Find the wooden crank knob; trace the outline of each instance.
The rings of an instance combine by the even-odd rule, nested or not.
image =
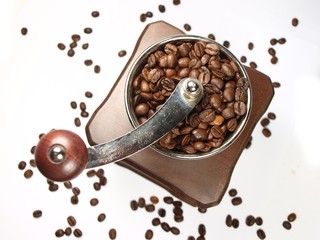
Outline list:
[[[70,131],[66,130],[52,130],[41,138],[35,150],[35,160],[38,168],[41,173],[50,180],[62,182],[64,181],[68,181],[78,176],[86,167],[88,160],[88,152],[85,144],[81,138],[76,134]]]

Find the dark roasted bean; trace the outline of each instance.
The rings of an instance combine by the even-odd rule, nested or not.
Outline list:
[[[265,239],[266,238],[266,234],[265,234],[264,230],[260,229],[257,230],[257,235],[259,238],[260,239]]]
[[[270,121],[268,118],[265,118],[261,119],[260,123],[262,127],[265,127],[269,125]]]
[[[145,205],[145,208],[147,212],[153,212],[155,210],[155,206],[152,204],[149,204]]]
[[[100,16],[100,15],[99,11],[93,11],[91,14],[91,16],[95,18]]]
[[[166,210],[162,208],[158,209],[158,215],[161,217],[165,217],[166,215]]]
[[[155,218],[152,220],[152,224],[153,226],[157,226],[161,224],[161,222],[159,218]]]
[[[63,234],[65,234],[63,229],[58,229],[57,231],[56,229],[55,236],[57,237],[61,237],[65,235]]]
[[[117,233],[116,229],[113,228],[109,230],[109,236],[111,240],[112,240],[116,239]]]
[[[89,44],[88,43],[84,43],[82,46],[82,47],[85,51],[89,46]]]
[[[70,236],[72,234],[72,230],[71,227],[66,227],[66,230],[65,228],[64,232],[66,236]]]
[[[187,23],[185,24],[183,25],[185,26],[183,26],[186,31],[190,31],[191,29],[191,25]]]
[[[168,223],[164,222],[161,223],[161,227],[165,232],[169,232],[170,231],[170,227]]]
[[[247,216],[245,221],[247,226],[251,226],[255,224],[255,217],[251,216],[253,215],[248,215],[250,216]]]
[[[261,226],[263,223],[263,219],[260,217],[256,217],[255,222],[257,225]]]
[[[74,216],[69,216],[68,218],[67,216],[67,221],[68,223],[71,227],[75,226],[77,222]]]
[[[99,200],[96,198],[92,198],[90,201],[90,205],[93,206],[97,206],[99,204]]]
[[[263,135],[266,137],[270,137],[271,136],[271,132],[268,128],[264,127],[262,130]]]
[[[276,119],[276,114],[272,112],[269,112],[267,115],[268,118],[272,120]]]
[[[78,204],[79,200],[77,195],[73,195],[71,198],[71,203],[75,205],[76,204]]]
[[[97,220],[100,222],[104,221],[106,217],[107,216],[103,213],[102,213],[98,215]]]
[[[27,35],[28,31],[29,30],[25,27],[21,28],[21,34],[23,35]]]
[[[100,73],[101,69],[102,68],[98,65],[95,65],[94,68],[94,72],[96,73]]]
[[[200,235],[201,236],[207,235],[206,234],[206,228],[204,224],[199,224],[198,228],[198,232]]]
[[[31,169],[27,169],[24,173],[24,177],[27,179],[30,179],[33,175],[33,171]]]
[[[290,222],[292,222],[296,220],[297,216],[295,213],[292,213],[288,215],[287,220]]]
[[[232,219],[231,215],[227,215],[226,218],[225,222],[228,227],[231,227],[232,225]]]
[[[124,50],[122,50],[118,52],[118,55],[119,57],[123,57],[128,53]]]
[[[24,170],[26,166],[27,165],[25,161],[20,161],[18,165],[18,167],[20,170]]]
[[[33,213],[33,217],[36,218],[40,218],[42,215],[42,211],[40,210],[35,210]]]
[[[254,45],[252,42],[249,42],[248,45],[248,49],[251,50],[253,49]]]
[[[91,34],[93,30],[91,30],[93,29],[88,27],[84,29],[84,33],[89,34]]]
[[[175,235],[179,235],[180,233],[180,232],[179,228],[173,226],[173,227],[170,228],[171,233]]]
[[[292,224],[288,221],[283,221],[282,225],[285,229],[290,230],[292,228]]]
[[[65,46],[63,43],[58,43],[57,46],[60,50],[65,50],[66,47]]]
[[[291,22],[292,26],[296,27],[297,25],[298,27],[299,22],[300,21],[296,18],[293,18]]]
[[[82,237],[83,234],[81,230],[77,228],[75,229],[74,229],[73,233],[75,237],[80,238],[78,237]]]
[[[233,218],[232,221],[232,227],[237,228],[239,227],[239,223],[240,224],[238,219],[237,218]]]
[[[159,5],[158,8],[161,13],[164,13],[166,9],[164,5]]]
[[[150,229],[148,229],[145,234],[145,239],[149,240],[153,238],[153,231]]]

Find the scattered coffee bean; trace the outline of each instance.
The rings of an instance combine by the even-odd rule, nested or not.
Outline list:
[[[111,240],[112,240],[116,239],[117,233],[116,229],[113,228],[109,230],[109,236]]]
[[[150,229],[148,229],[145,233],[145,239],[149,240],[153,238],[153,231]]]
[[[89,170],[87,172],[87,176],[90,177],[94,177],[96,174],[96,170],[94,169]]]
[[[174,218],[175,222],[182,222],[184,220],[184,216],[182,215],[174,215]]]
[[[161,13],[164,13],[166,9],[164,5],[160,5],[159,4],[158,9]]]
[[[49,187],[49,191],[54,192],[58,190],[59,189],[59,185],[54,183],[52,184],[50,184]]]
[[[158,215],[161,217],[165,217],[166,215],[166,210],[162,208],[158,209]]]
[[[172,204],[174,200],[173,199],[172,197],[168,196],[167,196],[163,198],[163,201],[168,204]]]
[[[272,120],[275,120],[276,118],[276,114],[272,112],[269,112],[267,115],[268,118]]]
[[[57,46],[60,50],[65,50],[66,47],[65,46],[63,43],[58,43]]]
[[[86,104],[83,102],[81,102],[80,105],[80,109],[83,111],[87,110],[86,109]]]
[[[180,0],[173,0],[173,5],[178,5],[182,2]]]
[[[179,235],[180,233],[180,229],[176,227],[172,226],[170,229],[171,233],[175,235]]]
[[[85,50],[89,47],[89,44],[88,43],[84,43],[82,46],[82,49]]]
[[[70,105],[72,109],[76,109],[77,107],[77,103],[75,101],[71,101],[70,104]]]
[[[211,40],[215,40],[215,35],[211,33],[209,35],[208,33],[208,38],[213,39]]]
[[[68,224],[72,227],[76,225],[77,222],[74,216],[68,216],[67,219]]]
[[[296,18],[293,18],[291,22],[293,24],[291,25],[295,27],[298,26],[299,22],[300,21]]]
[[[273,37],[270,41],[271,46],[272,45],[276,45],[278,42],[278,40],[274,38]]]
[[[275,88],[277,88],[281,87],[281,84],[278,82],[272,82],[272,86]]]
[[[75,42],[80,41],[81,37],[79,34],[73,34],[71,37],[71,39]]]
[[[101,168],[99,168],[96,172],[96,176],[99,177],[103,177],[104,175],[104,170]]]
[[[91,14],[91,16],[95,18],[100,16],[100,15],[99,11],[93,11]]]
[[[106,217],[106,214],[102,213],[100,215],[99,213],[97,220],[100,222],[104,221]]]
[[[36,146],[35,145],[31,147],[30,152],[32,154],[36,153],[35,152]]]
[[[79,196],[81,192],[79,188],[77,187],[73,187],[72,190],[73,194],[78,196],[78,194]]]
[[[74,48],[78,47],[77,46],[77,42],[73,41],[75,42],[70,43],[69,46],[71,49]]]
[[[72,230],[71,227],[66,227],[66,230],[65,228],[64,232],[66,236],[70,236],[72,234]]]
[[[156,204],[159,202],[159,198],[156,196],[151,196],[150,199],[151,203]]]
[[[131,209],[135,211],[136,210],[137,210],[139,206],[137,201],[136,200],[132,200],[130,203],[130,205]]]
[[[152,204],[149,204],[145,205],[145,208],[147,212],[153,212],[155,210],[155,206]]]
[[[94,62],[90,59],[88,59],[84,61],[84,64],[87,66],[91,66],[93,63]]]
[[[42,215],[42,211],[40,210],[35,210],[33,213],[33,217],[36,218],[40,218]]]
[[[202,213],[206,213],[207,212],[207,208],[203,207],[198,207],[198,212]]]
[[[252,61],[252,62],[249,63],[250,67],[254,68],[255,70],[257,68],[257,64],[256,63]]]
[[[75,229],[74,229],[73,233],[75,237],[80,238],[78,237],[82,237],[83,234],[81,230],[77,228]]]
[[[260,229],[257,230],[257,235],[259,238],[260,239],[265,239],[266,238],[266,234],[265,234],[264,230]]]
[[[232,225],[233,228],[238,228],[240,223],[238,219],[237,218],[233,218],[232,221],[231,225]]]
[[[281,44],[285,44],[286,42],[286,38],[280,38],[279,40],[278,38],[278,43]]]
[[[255,222],[258,226],[261,226],[263,223],[263,219],[260,217],[256,217]]]
[[[73,49],[69,49],[67,53],[67,54],[69,57],[73,57],[75,55],[75,51]]]
[[[165,232],[169,232],[170,231],[170,227],[168,223],[164,222],[161,223],[161,227]]]
[[[26,165],[27,165],[25,161],[20,161],[18,165],[18,169],[23,170],[25,169]]]
[[[79,200],[78,196],[77,195],[73,195],[71,198],[71,203],[74,205],[78,204]]]
[[[246,63],[247,62],[247,58],[245,56],[241,56],[240,59],[240,60],[242,63]]]
[[[231,47],[230,46],[230,42],[226,40],[223,42],[223,46],[227,48]]]
[[[276,56],[272,56],[271,60],[270,60],[272,64],[276,64],[278,62],[278,58]]]
[[[275,56],[276,54],[276,52],[274,48],[270,47],[268,50],[268,52],[271,56]]]
[[[141,13],[143,14],[140,14],[140,20],[141,22],[145,22],[147,17],[145,13]]]
[[[29,30],[25,27],[21,28],[21,34],[23,35],[27,35],[28,31]]]
[[[124,50],[122,50],[118,52],[118,55],[119,57],[123,57],[128,53]]]
[[[140,208],[144,208],[146,204],[146,202],[144,198],[142,197],[141,196],[138,200],[138,205]]]
[[[157,226],[161,224],[161,222],[159,218],[157,217],[152,220],[152,224],[153,226]]]
[[[90,205],[93,206],[97,206],[99,204],[99,200],[96,198],[92,198],[90,201]]]
[[[250,215],[248,216],[247,216],[245,221],[247,226],[253,226],[255,224],[256,220],[254,216]]]
[[[79,118],[77,116],[74,120],[75,126],[80,127],[81,126],[81,122]]]
[[[182,207],[182,201],[173,201],[172,205],[173,204],[176,208],[178,208]]]
[[[248,49],[251,50],[254,48],[254,44],[251,42],[249,42],[248,45]]]
[[[297,216],[295,213],[292,213],[288,215],[287,220],[290,222],[292,222],[296,220]]]
[[[72,188],[72,184],[71,181],[68,181],[64,182],[64,185],[66,189],[71,189]]]
[[[91,34],[93,30],[91,30],[93,29],[88,27],[84,29],[84,33],[89,34]]]
[[[260,123],[262,127],[265,127],[269,125],[270,121],[268,118],[265,118],[261,119]]]
[[[101,188],[101,186],[99,182],[95,182],[93,185],[94,189],[97,191],[99,191]]]
[[[183,25],[183,26],[186,31],[190,31],[191,29],[191,25],[187,23]]]
[[[146,13],[146,17],[151,18],[153,17],[153,13],[151,11],[147,11]]]
[[[24,172],[24,176],[26,179],[30,179],[33,175],[33,171],[30,169],[29,169]]]
[[[242,202],[242,198],[240,197],[234,197],[231,201],[234,206],[240,205]]]
[[[228,227],[231,227],[232,225],[232,219],[231,215],[228,214],[226,217],[226,218],[225,222]]]
[[[200,235],[201,236],[207,235],[206,234],[206,228],[204,224],[199,224],[198,228],[198,232]]]
[[[292,227],[291,223],[288,221],[283,221],[282,225],[285,229],[290,230]]]
[[[57,237],[61,237],[65,235],[63,234],[65,234],[63,229],[58,229],[57,231],[56,229],[55,236]]]
[[[266,137],[270,137],[271,136],[271,132],[268,128],[264,127],[262,130],[263,135]]]
[[[237,195],[237,190],[233,188],[228,191],[230,192],[228,192],[231,197],[233,197]]]
[[[98,65],[95,65],[94,68],[94,72],[96,73],[100,73],[101,69],[102,68]]]

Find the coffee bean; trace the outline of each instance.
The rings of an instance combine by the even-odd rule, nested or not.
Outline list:
[[[119,57],[123,57],[128,53],[124,50],[122,50],[118,52],[118,55]]]
[[[42,215],[42,211],[40,210],[35,210],[33,213],[33,217],[36,218],[40,218]]]
[[[265,239],[266,238],[266,234],[265,234],[264,230],[260,229],[257,230],[257,235],[259,238],[260,239]]]
[[[273,88],[277,88],[281,87],[281,84],[278,82],[272,82],[272,84]]]
[[[233,188],[228,191],[230,192],[228,192],[231,197],[235,197],[237,194],[237,190]]]
[[[149,229],[145,232],[145,239],[149,240],[153,238],[153,231]]]
[[[57,46],[60,50],[65,50],[66,47],[65,46],[63,43],[58,43]]]
[[[227,48],[231,47],[230,46],[230,42],[226,40],[226,41],[223,42],[223,46]]]
[[[30,152],[32,154],[36,153],[35,152],[36,146],[35,145],[31,147]]]
[[[170,231],[170,227],[168,223],[164,222],[161,223],[161,227],[165,232],[169,232]]]
[[[254,45],[252,42],[249,42],[248,45],[248,49],[251,50],[253,49]]]
[[[95,18],[100,16],[100,15],[99,11],[93,11],[91,14],[91,16]]]
[[[200,235],[201,236],[207,235],[206,234],[206,228],[204,224],[199,224],[198,228],[198,232]]]
[[[68,216],[67,219],[68,224],[72,227],[76,225],[77,222],[74,216]]]
[[[292,214],[289,214],[287,218],[289,222],[292,222],[296,220],[297,216],[295,213],[290,213]]]
[[[71,203],[75,205],[78,204],[79,200],[77,195],[73,195],[70,200],[71,200]]]
[[[268,118],[265,118],[261,119],[260,123],[262,127],[265,127],[269,125],[270,121]]]
[[[256,217],[255,222],[257,225],[261,226],[263,223],[263,219],[260,217]]]
[[[270,44],[273,45],[277,44],[278,42],[278,40],[274,38],[273,37],[270,41]]]
[[[286,43],[286,39],[284,38],[280,38],[279,40],[278,38],[278,43],[281,44],[285,44]]]
[[[90,59],[88,59],[84,61],[84,64],[87,66],[91,66],[93,63],[94,62]]]
[[[100,222],[104,221],[106,217],[107,216],[103,213],[102,213],[98,215],[97,220]]]
[[[177,222],[182,222],[184,219],[183,215],[174,215],[174,220]]]
[[[92,29],[92,28],[87,27],[84,29],[84,33],[89,34],[91,34],[93,30]]]
[[[72,109],[76,109],[77,107],[77,103],[75,101],[71,101],[70,105]]]
[[[278,58],[275,56],[273,56],[270,61],[271,61],[272,64],[276,64],[278,62]]]
[[[29,30],[25,27],[21,28],[21,34],[23,35],[27,35],[28,31]]]
[[[272,56],[275,56],[276,54],[276,53],[275,49],[271,47],[271,48],[268,49],[268,53]]]
[[[85,111],[82,111],[80,115],[82,116],[80,117],[87,118],[89,115],[89,113]]]
[[[67,54],[69,57],[73,57],[75,54],[75,52],[72,48],[68,50]]]
[[[166,215],[166,210],[162,208],[158,209],[158,215],[161,217],[165,217]]]
[[[271,136],[271,132],[268,128],[264,127],[262,130],[263,135],[266,137],[270,137]]]
[[[97,206],[99,204],[99,200],[96,198],[92,198],[90,201],[90,205],[93,206]]]
[[[73,34],[71,37],[71,39],[75,42],[80,41],[81,38],[79,34]]]
[[[92,169],[88,171],[87,174],[88,177],[94,177],[96,174],[96,170],[94,169]]]
[[[160,5],[159,4],[158,9],[161,13],[164,13],[166,9],[164,5]]]
[[[161,222],[159,218],[155,218],[152,220],[152,224],[153,226],[157,226],[161,224]]]
[[[233,218],[232,221],[231,225],[232,225],[233,228],[238,228],[240,223],[239,224],[239,220],[237,218]]]
[[[66,189],[71,189],[72,188],[72,184],[71,181],[68,181],[64,182],[64,185]]]
[[[183,26],[186,31],[190,31],[191,29],[191,25],[187,23],[183,25]]]
[[[207,212],[207,208],[203,207],[198,207],[198,212],[202,213],[206,213]]]
[[[102,68],[98,65],[95,65],[94,68],[94,72],[98,74],[99,72],[100,74],[101,69]]]
[[[187,240],[194,240],[196,239],[192,236],[189,236]]]
[[[139,206],[137,201],[136,200],[132,200],[130,203],[130,205],[131,209],[135,211],[136,210],[137,210]]]
[[[109,235],[110,239],[114,240],[115,238],[116,240],[117,233],[116,229],[113,228],[109,230]]]
[[[180,229],[176,227],[172,226],[170,229],[171,233],[175,235],[179,235],[180,233]]]
[[[157,204],[159,202],[159,198],[156,196],[152,196],[151,195],[150,200],[153,204]]]
[[[78,194],[79,196],[81,192],[79,188],[77,187],[73,187],[72,190],[73,194],[78,196]]]
[[[77,42],[73,41],[75,42],[70,43],[69,45],[71,49],[78,47],[77,46]]]
[[[149,204],[145,205],[145,208],[147,212],[153,212],[155,210],[155,206],[152,204]]]
[[[251,226],[255,224],[256,220],[255,217],[251,216],[253,215],[248,215],[250,216],[247,216],[245,221],[247,225],[247,226]]]
[[[293,24],[291,25],[295,27],[298,26],[299,22],[300,21],[296,18],[293,18],[291,22]]]
[[[276,114],[272,112],[269,112],[267,115],[268,118],[272,120],[275,120],[276,118]]]
[[[247,58],[245,56],[241,56],[240,59],[240,60],[242,63],[246,63],[247,62]]]
[[[30,159],[29,162],[30,166],[33,167],[37,167],[36,164],[36,163],[35,159]]]
[[[145,22],[147,17],[145,13],[141,13],[143,14],[140,14],[140,20],[141,22]]]
[[[97,191],[99,191],[101,188],[101,186],[99,182],[95,182],[93,185],[94,189]]]
[[[30,169],[29,169],[24,172],[24,176],[26,179],[30,179],[33,175],[33,171]]]
[[[182,2],[180,0],[173,0],[173,5],[178,5]]]
[[[84,43],[82,46],[82,49],[85,50],[89,47],[89,44],[88,43]]]
[[[25,161],[20,161],[18,165],[18,169],[23,170],[25,169],[26,165],[27,165]]]
[[[58,229],[57,231],[56,229],[55,236],[57,237],[61,237],[65,235],[63,234],[65,234],[63,229]]]
[[[53,192],[57,191],[59,187],[58,184],[53,183],[55,184],[50,184],[49,187],[49,191]]]
[[[232,219],[231,215],[227,215],[226,218],[225,222],[228,227],[231,227],[232,225]]]
[[[71,227],[66,227],[65,231],[64,229],[64,233],[66,236],[70,236],[72,234],[72,230]]]
[[[255,62],[251,62],[249,63],[250,67],[251,67],[255,69],[257,68],[257,64]]]
[[[286,230],[290,230],[292,228],[292,224],[288,221],[283,221],[282,225]]]
[[[80,238],[78,237],[82,237],[83,234],[81,230],[77,228],[75,229],[74,229],[73,233],[75,237]]]
[[[209,35],[208,33],[208,38],[213,39],[211,40],[215,40],[215,38],[214,34],[210,33]]]

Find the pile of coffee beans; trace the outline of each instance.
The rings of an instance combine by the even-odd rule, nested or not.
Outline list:
[[[223,53],[220,46],[212,42],[196,41],[176,44],[175,42],[168,43],[149,56],[145,65],[132,82],[133,92],[133,107],[139,123],[142,123],[152,116],[171,94],[180,80],[186,77],[196,78],[200,80],[204,88],[204,96],[202,100],[188,116],[186,119],[181,122],[170,132],[163,137],[158,143],[163,148],[187,153],[208,152],[213,149],[220,147],[227,138],[236,131],[240,122],[247,112],[247,91],[249,87],[249,83],[247,79],[241,75],[238,64]]]

